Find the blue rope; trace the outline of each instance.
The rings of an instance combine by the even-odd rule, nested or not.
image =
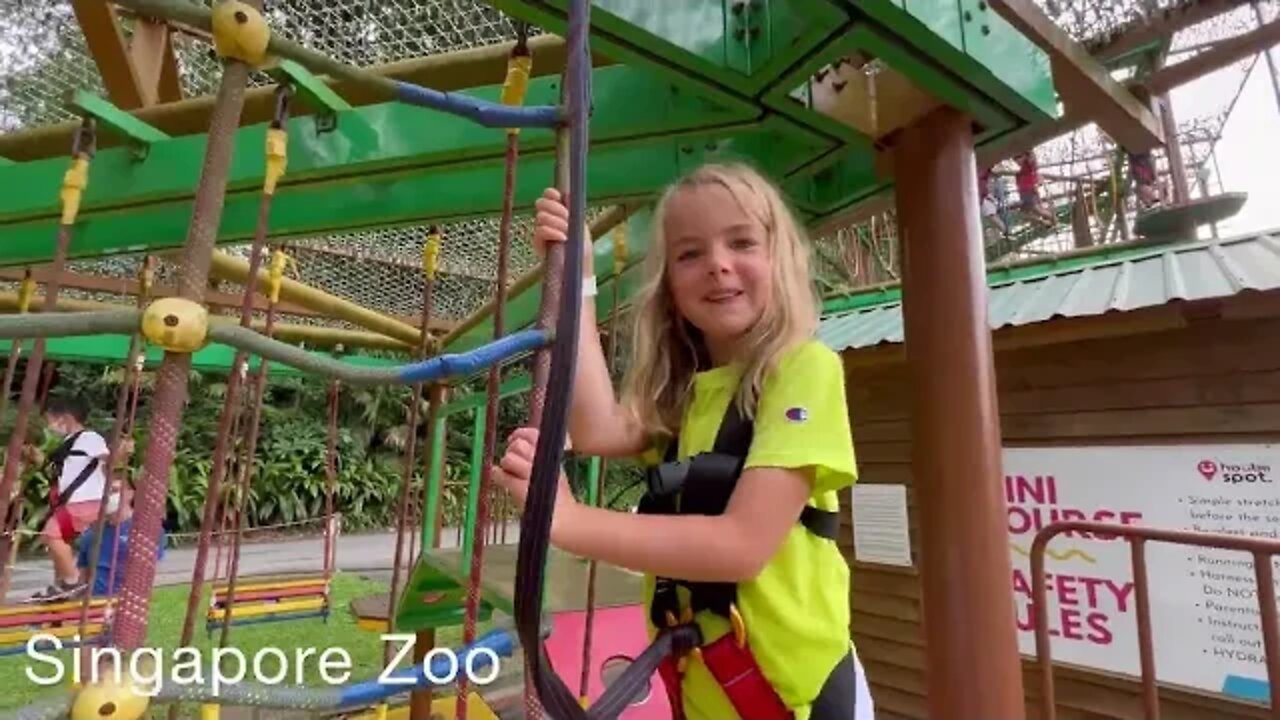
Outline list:
[[[489,632],[455,654],[457,666],[452,668],[451,656],[438,656],[431,659],[431,673],[429,677],[422,662],[387,675],[393,682],[384,683],[377,680],[366,681],[342,688],[339,698],[339,707],[373,704],[403,692],[435,686],[440,678],[453,678],[466,672],[469,666],[472,671],[481,671],[490,665],[495,657],[512,657],[515,649],[515,639],[509,630],[500,629]],[[492,652],[480,652],[485,649]]]
[[[529,128],[533,127],[552,128],[561,123],[561,109],[557,106],[510,106],[480,99],[463,94],[444,92],[397,80],[396,86],[400,100],[408,104],[439,110],[468,118],[485,127],[502,128]]]
[[[442,377],[462,377],[475,373],[520,354],[538,349],[548,344],[551,335],[543,330],[534,329],[514,333],[466,353],[441,355],[399,368],[398,373],[401,381],[407,384],[433,381]]]

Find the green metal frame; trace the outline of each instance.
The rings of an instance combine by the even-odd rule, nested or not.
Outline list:
[[[657,6],[650,0],[594,0],[592,14],[592,48],[624,64],[599,67],[593,74],[592,146],[588,183],[593,204],[643,200],[697,162],[714,158],[747,158],[781,181],[806,221],[815,221],[889,187],[874,171],[875,147],[870,139],[817,113],[792,97],[816,68],[855,48],[880,56],[924,90],[973,115],[983,128],[979,144],[1025,125],[1053,120],[1057,110],[1047,56],[978,0],[696,0]],[[306,103],[324,108],[320,115],[290,120],[290,166],[274,202],[271,236],[280,238],[494,215],[500,208],[504,134],[452,116],[394,103],[351,108],[299,65],[285,63],[275,70],[277,78],[292,83]],[[107,149],[94,158],[70,257],[175,250],[184,239],[205,142],[203,135],[162,139],[133,127],[154,151],[143,160],[130,148]],[[57,193],[66,165],[65,157],[0,166],[0,186],[15,190],[0,198],[0,266],[48,262],[58,215]],[[265,124],[238,131],[219,243],[250,239],[262,176]],[[553,176],[553,134],[546,129],[522,132],[522,164],[515,205],[526,209]],[[499,9],[555,32],[565,29],[565,0],[492,0]],[[526,102],[547,105],[559,99],[558,76],[531,79]],[[500,85],[467,90],[479,98],[498,100]],[[97,113],[125,128],[128,114],[99,108]]]

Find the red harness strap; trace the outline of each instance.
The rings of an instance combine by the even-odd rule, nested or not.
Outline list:
[[[56,485],[50,487],[50,502],[55,508],[53,514],[53,518],[57,523],[63,541],[69,543],[73,541],[78,535],[75,530],[72,516],[66,508],[65,504],[58,504],[58,491]]]
[[[793,714],[786,706],[765,676],[745,642],[740,644],[731,631],[713,642],[698,649],[701,659],[720,686],[742,720],[793,720]],[[669,657],[658,667],[665,686],[673,714],[673,720],[685,720],[681,688],[682,676],[679,658]]]

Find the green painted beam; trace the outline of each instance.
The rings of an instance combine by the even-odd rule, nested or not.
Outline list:
[[[442,407],[442,415],[448,416],[484,406],[487,401],[487,391],[479,391],[450,402]],[[532,376],[527,374],[518,374],[502,382],[499,387],[499,399],[522,393],[530,389],[532,385]]]
[[[994,103],[1028,123],[1048,122],[1059,116],[1059,110],[1048,55],[980,0],[841,0],[851,11],[863,14],[881,28],[914,50],[920,60],[942,68],[975,88]],[[928,79],[922,85],[931,90]]]
[[[593,0],[591,14],[591,48],[626,64],[658,68],[671,81],[694,87],[718,102],[747,102],[764,88],[778,70],[818,47],[832,33],[837,32],[846,14],[829,0],[778,0],[742,2],[735,0],[688,0],[655,4],[652,0]],[[563,35],[567,24],[566,0],[492,0],[501,12]]]
[[[489,215],[501,210],[502,166],[495,164],[473,164],[395,177],[350,178],[345,182],[295,186],[277,193],[273,203],[269,234],[274,237],[295,237],[354,230],[376,225],[384,227]],[[628,202],[647,198],[703,157],[736,157],[750,152],[765,171],[776,174],[801,161],[806,153],[822,152],[822,146],[794,136],[789,129],[772,120],[738,129],[736,137],[726,131],[602,147],[589,155],[588,178],[592,203]],[[183,241],[191,211],[191,202],[172,202],[116,213],[83,213],[71,242],[69,257],[74,259],[117,254],[177,250]],[[51,260],[52,219],[0,226],[0,266],[43,263]],[[218,236],[219,243],[242,242],[252,239],[258,216],[259,196],[255,193],[235,193],[226,199]],[[543,153],[523,157],[516,177],[515,202],[518,209],[527,208],[553,180],[554,158]]]
[[[338,126],[333,132],[316,133],[312,117],[289,120],[289,167],[279,186],[282,196],[294,188],[346,183],[361,179],[403,177],[427,170],[445,168],[463,169],[473,164],[501,165],[505,150],[505,132],[477,126],[469,120],[393,102],[337,112]],[[592,143],[594,149],[743,125],[758,120],[759,113],[749,108],[728,109],[678,89],[651,71],[618,66],[599,69],[593,77]],[[80,216],[126,209],[131,212],[186,201],[198,179],[205,146],[205,136],[181,136],[155,145],[156,152],[144,162],[138,162],[127,149],[104,149],[94,158]],[[16,190],[0,196],[0,233],[6,224],[58,217],[58,192],[66,164],[66,158],[53,158],[0,169],[0,186]],[[257,195],[261,186],[266,123],[238,130],[228,175],[228,196]],[[554,155],[554,134],[544,129],[527,129],[521,133],[522,159]],[[531,79],[527,102],[544,103],[559,97],[557,76]],[[496,100],[501,87],[488,85],[473,92],[479,97]]]
[[[276,67],[269,71],[278,83],[287,82],[292,83],[297,94],[316,111],[323,114],[334,114],[352,109],[351,105],[336,93],[327,85],[303,66],[292,60],[282,59]]]
[[[93,117],[101,128],[122,137],[131,145],[135,155],[146,153],[153,144],[169,140],[170,136],[119,108],[108,101],[91,93],[81,90],[75,90],[69,103],[71,108],[83,116]]]

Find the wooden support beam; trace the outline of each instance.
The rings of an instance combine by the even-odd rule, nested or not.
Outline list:
[[[71,4],[89,51],[95,62],[109,98],[113,104],[124,109],[133,109],[141,107],[145,104],[139,90],[140,85],[138,75],[113,6],[104,0],[72,0]]]
[[[1274,20],[1252,30],[1222,41],[1186,60],[1162,68],[1151,75],[1143,85],[1154,96],[1165,95],[1173,89],[1193,81],[1222,68],[1266,50],[1280,43],[1280,20]]]
[[[1152,111],[1109,75],[1104,67],[1044,13],[1032,0],[988,0],[989,6],[1049,55],[1056,85],[1068,111],[1088,116],[1120,145],[1134,152],[1149,150],[1164,142],[1159,122]]]
[[[176,58],[172,45],[169,27],[164,23],[144,18],[137,18],[129,48],[129,53],[134,65],[138,81],[138,87],[143,106],[151,106],[163,102],[175,102],[182,99],[182,93]]]

